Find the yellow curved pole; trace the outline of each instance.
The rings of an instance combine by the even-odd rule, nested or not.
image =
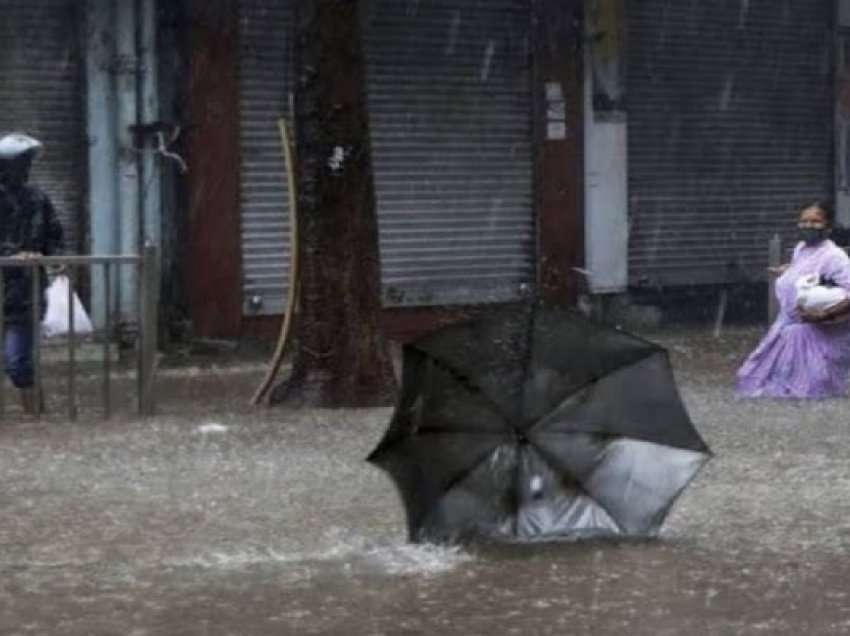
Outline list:
[[[288,186],[290,233],[290,282],[285,315],[270,367],[267,372],[262,382],[255,392],[251,400],[251,405],[258,405],[266,396],[280,369],[290,336],[296,308],[299,288],[299,269],[300,265],[299,250],[299,230],[297,208],[297,197],[293,155],[289,130],[284,118],[279,118],[278,123]]]

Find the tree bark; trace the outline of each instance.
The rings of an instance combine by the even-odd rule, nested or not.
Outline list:
[[[305,0],[297,3],[295,50],[296,83],[295,102],[296,154],[298,163],[300,244],[301,292],[295,320],[293,369],[290,377],[273,391],[271,402],[321,407],[360,407],[386,405],[392,401],[395,391],[394,375],[388,348],[381,330],[381,293],[377,222],[365,96],[366,82],[358,0]]]

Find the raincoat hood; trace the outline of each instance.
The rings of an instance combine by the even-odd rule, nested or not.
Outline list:
[[[17,158],[29,153],[36,155],[43,149],[43,144],[36,139],[28,135],[21,133],[11,133],[0,138],[0,160],[9,160]]]

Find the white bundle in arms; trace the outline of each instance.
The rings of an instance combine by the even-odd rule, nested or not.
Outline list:
[[[801,277],[796,281],[797,301],[798,307],[810,311],[828,311],[849,297],[847,291],[839,287],[832,287],[821,284],[819,275],[813,274]]]

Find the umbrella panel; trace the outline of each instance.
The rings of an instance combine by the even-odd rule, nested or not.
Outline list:
[[[604,510],[616,524],[618,534],[644,536],[654,536],[659,531],[664,518],[672,505],[709,458],[705,453],[671,447],[633,439],[582,433],[544,433],[531,435],[533,445],[556,473],[573,475],[585,493]]]
[[[632,364],[622,367],[569,395],[546,416],[532,426],[533,432],[584,432],[622,436],[704,453],[708,451],[707,446],[693,425],[678,392],[666,352],[659,351]]]

